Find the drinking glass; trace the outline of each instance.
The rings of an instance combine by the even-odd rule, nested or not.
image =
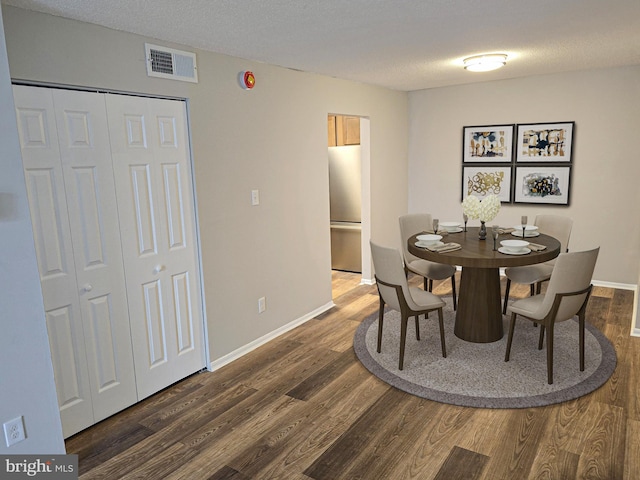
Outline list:
[[[493,248],[493,252],[497,250],[497,240],[499,236],[499,226],[497,225],[492,225]]]
[[[433,219],[433,225],[432,223],[433,229],[433,233],[436,234],[437,234],[439,223],[439,219]]]
[[[521,216],[521,222],[523,233],[522,237],[525,238],[525,232],[528,219],[529,218],[525,215],[523,216]]]
[[[468,216],[466,213],[463,213],[464,228],[464,232],[467,232],[467,228]]]

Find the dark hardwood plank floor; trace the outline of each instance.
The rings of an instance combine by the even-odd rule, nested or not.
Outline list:
[[[454,480],[539,479],[640,479],[640,338],[630,337],[633,292],[595,287],[589,306],[587,320],[600,328],[615,345],[619,363],[613,376],[601,389],[577,400],[541,408],[501,410],[463,408],[429,401],[396,390],[371,375],[356,359],[352,346],[353,335],[361,320],[379,308],[376,286],[360,285],[360,275],[333,272],[333,296],[337,306],[215,372],[200,372],[67,440],[67,452],[79,454],[80,479],[119,478],[212,480],[283,479],[313,480],[438,479]],[[528,286],[512,285],[513,298],[528,296]],[[450,294],[449,281],[435,285],[434,294]],[[412,277],[411,283],[420,287],[420,278]]]

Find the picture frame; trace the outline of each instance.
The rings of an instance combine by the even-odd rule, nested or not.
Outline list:
[[[514,203],[521,203],[561,205],[569,205],[570,201],[571,171],[571,166],[554,166],[540,165],[538,166],[516,166],[514,180]]]
[[[500,199],[501,203],[511,203],[512,193],[511,181],[512,179],[512,166],[494,165],[479,165],[477,166],[463,166],[462,171],[462,201],[469,195],[474,195],[481,199],[490,194],[494,194]]]
[[[467,126],[463,127],[463,163],[475,163],[479,162],[488,163],[508,163],[512,162],[513,156],[513,135],[515,124],[507,124],[503,125]]]
[[[558,122],[554,123],[541,123],[517,124],[516,148],[516,163],[532,162],[543,163],[543,162],[564,163],[572,163],[572,157],[573,135],[575,122]]]

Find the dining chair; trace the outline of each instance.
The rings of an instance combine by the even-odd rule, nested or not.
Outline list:
[[[549,385],[553,383],[553,361],[554,327],[556,323],[574,318],[577,314],[579,323],[579,345],[580,371],[584,371],[585,341],[585,314],[592,287],[591,282],[594,269],[599,251],[599,247],[588,251],[568,253],[561,253],[558,257],[547,288],[545,293],[518,300],[508,307],[511,316],[505,358],[506,363],[509,359],[517,314],[540,325],[540,331],[538,349],[542,350],[545,330],[547,343],[547,377]]]
[[[399,370],[403,370],[406,336],[408,321],[410,317],[415,317],[416,339],[420,340],[418,319],[421,314],[427,314],[434,310],[438,312],[442,356],[446,358],[446,352],[443,317],[443,309],[445,302],[440,298],[430,292],[414,287],[409,286],[407,280],[400,251],[396,249],[382,246],[370,241],[370,245],[375,273],[375,277],[380,298],[377,346],[377,353],[381,352],[384,313],[385,305],[401,313],[400,337]]]
[[[530,296],[540,293],[542,283],[549,280],[554,267],[556,258],[545,262],[533,265],[514,267],[509,267],[505,269],[506,283],[505,295],[503,309],[503,314],[506,314],[511,284],[512,281],[521,284],[530,285]],[[568,246],[573,224],[573,220],[568,217],[556,215],[536,215],[534,223],[538,228],[538,232],[551,236],[557,239],[561,243],[560,252],[568,252]]]
[[[407,246],[409,238],[416,234],[427,231],[432,231],[432,215],[423,213],[407,214],[399,217],[402,248],[403,257],[405,265],[405,272],[410,271],[424,278],[424,290],[431,292],[433,288],[433,281],[451,278],[451,282],[453,303],[453,310],[457,309],[456,285],[455,280],[456,267],[452,265],[438,263],[418,258],[410,253]]]

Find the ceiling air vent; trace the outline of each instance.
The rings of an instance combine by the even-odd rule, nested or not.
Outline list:
[[[148,76],[158,77],[190,82],[194,83],[198,83],[197,74],[196,57],[195,53],[181,51],[149,44],[145,44],[146,53],[147,73]]]

